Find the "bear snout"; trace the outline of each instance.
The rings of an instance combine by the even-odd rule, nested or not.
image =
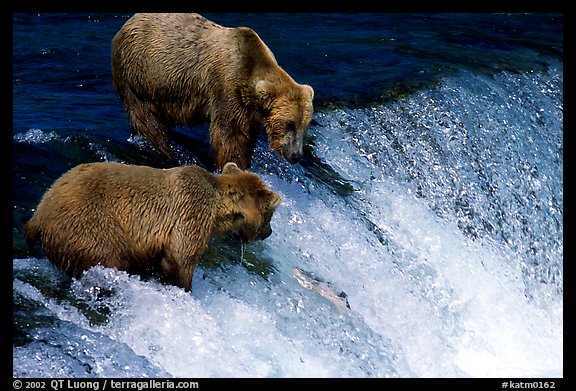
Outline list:
[[[282,155],[289,163],[294,164],[298,163],[302,160],[303,156],[303,152],[301,148],[299,149],[294,149],[287,145],[282,148]]]
[[[302,160],[303,154],[300,152],[296,152],[290,154],[284,155],[286,159],[289,163],[294,164],[298,163]]]
[[[254,227],[248,228],[246,227],[235,233],[234,237],[238,239],[243,243],[247,243],[252,242],[258,240],[263,240],[267,238],[272,234],[272,229],[269,223],[259,228]]]
[[[267,226],[261,227],[256,238],[258,240],[263,240],[267,238],[272,234],[272,230],[270,224],[265,225]]]

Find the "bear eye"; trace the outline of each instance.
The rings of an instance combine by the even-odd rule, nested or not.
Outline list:
[[[286,131],[291,132],[295,132],[296,130],[296,125],[295,121],[287,121],[286,124]]]

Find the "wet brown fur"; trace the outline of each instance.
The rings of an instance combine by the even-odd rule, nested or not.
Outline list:
[[[112,40],[112,73],[114,86],[121,97],[128,113],[134,132],[151,140],[168,156],[172,156],[168,132],[174,125],[189,125],[210,119],[210,140],[217,168],[221,168],[229,161],[237,163],[244,170],[249,167],[258,134],[265,127],[271,148],[293,163],[302,155],[303,137],[312,116],[314,90],[309,86],[296,83],[277,63],[271,51],[253,30],[245,27],[229,28],[218,25],[197,14],[136,14],[125,23]]]
[[[269,190],[256,174],[241,170],[233,163],[227,164],[221,175],[215,175],[198,166],[187,166],[165,169],[114,163],[92,163],[77,166],[58,179],[44,195],[35,212],[25,227],[25,237],[29,244],[39,241],[46,257],[70,275],[78,277],[91,266],[101,265],[144,275],[159,269],[167,282],[187,290],[191,289],[192,274],[211,237],[236,230],[244,242],[265,238],[271,233],[270,220],[281,196]]]

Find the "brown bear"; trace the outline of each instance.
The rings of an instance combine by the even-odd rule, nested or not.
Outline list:
[[[280,201],[280,196],[268,188],[256,174],[239,169],[235,163],[227,163],[220,175],[213,174],[202,168],[194,165],[165,169],[106,162],[79,165],[61,176],[44,195],[32,217],[25,226],[25,237],[30,246],[39,241],[46,257],[70,275],[76,277],[92,266],[101,265],[143,275],[159,270],[165,281],[189,291],[191,287],[193,272],[212,236],[237,231],[243,243],[266,238],[271,234],[270,220]]]
[[[229,28],[218,25],[197,14],[175,14],[154,13],[133,15],[113,37],[111,49],[113,85],[122,99],[130,120],[133,132],[150,140],[167,156],[174,158],[168,133],[175,125],[192,125],[206,120],[210,121],[210,141],[216,166],[219,170],[228,162],[235,162],[242,169],[248,169],[259,132],[265,129],[271,148],[293,164],[302,158],[303,150],[303,136],[312,118],[314,90],[309,86],[296,83],[289,74],[278,65],[272,52],[252,29],[244,27]]]

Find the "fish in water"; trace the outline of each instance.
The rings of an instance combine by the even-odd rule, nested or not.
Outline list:
[[[330,282],[326,282],[321,279],[316,277],[311,273],[298,268],[293,268],[293,277],[304,287],[314,291],[332,302],[339,308],[345,308],[351,309],[350,305],[347,299],[347,295],[343,290],[337,293]]]

